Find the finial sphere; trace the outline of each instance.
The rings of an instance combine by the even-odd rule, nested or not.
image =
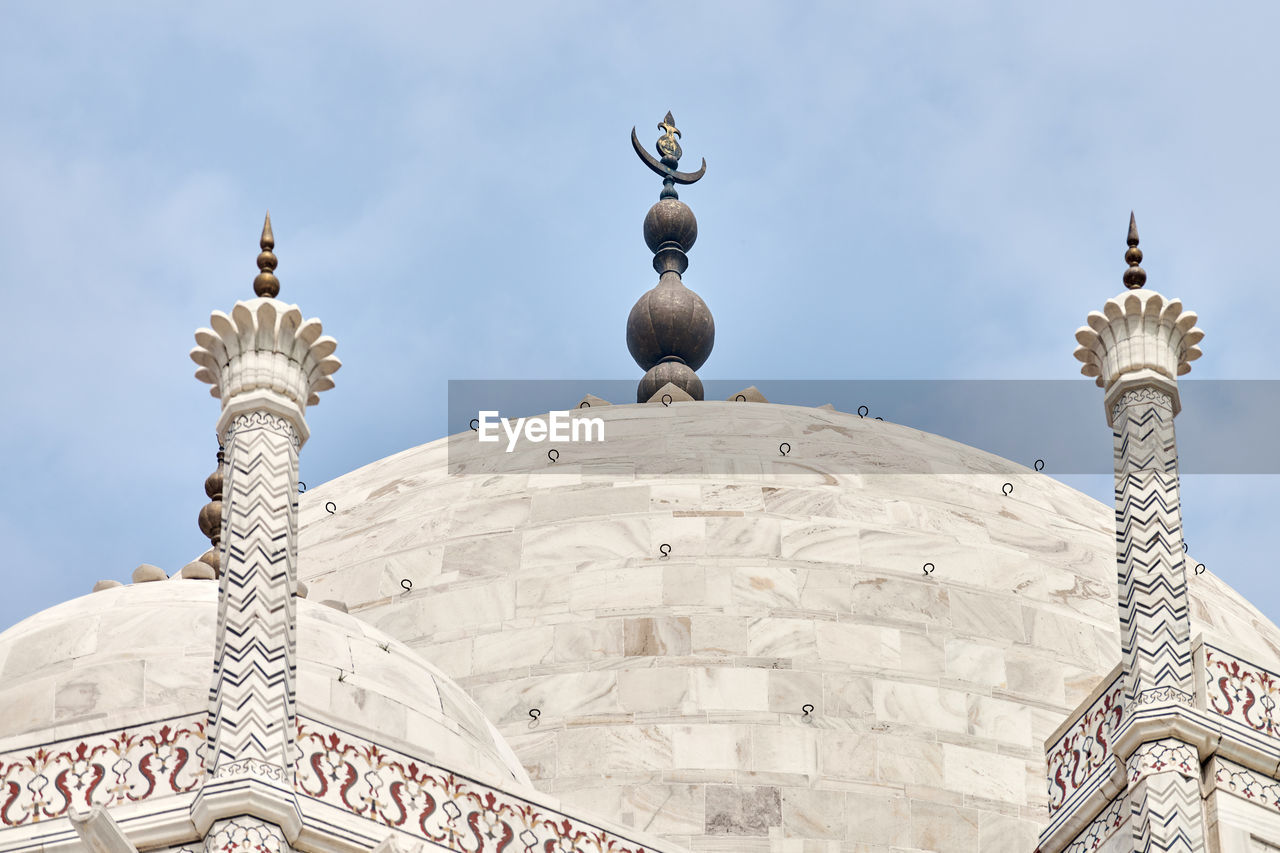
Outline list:
[[[714,321],[704,301],[694,292],[683,285],[677,277],[671,276],[641,296],[632,308],[627,322],[626,339],[628,350],[640,367],[647,370],[670,357],[677,357],[694,371],[700,368],[708,359],[714,343]]]
[[[697,236],[697,221],[692,211],[685,203],[673,198],[665,198],[660,200],[651,207],[646,215],[643,225],[643,232],[645,241],[651,251],[656,253],[665,243],[673,242],[678,244],[681,250],[688,252],[695,243]]]
[[[703,385],[693,369],[682,362],[673,360],[662,362],[649,369],[642,378],[637,389],[637,402],[642,403],[647,402],[666,384],[671,383],[685,391],[695,400],[702,401],[705,396]]]

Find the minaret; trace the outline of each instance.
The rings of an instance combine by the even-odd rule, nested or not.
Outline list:
[[[298,451],[310,435],[304,417],[306,406],[318,403],[318,393],[335,385],[330,377],[341,365],[331,354],[337,345],[316,319],[303,321],[299,307],[279,301],[273,236],[268,215],[262,232],[254,299],[235,303],[230,315],[214,311],[210,329],[198,329],[191,357],[201,366],[195,376],[212,385],[211,394],[222,401],[216,433],[225,450],[219,548],[219,599],[209,721],[205,782],[192,807],[192,819],[205,838],[205,851],[289,850],[302,826],[294,791],[296,582]]]
[[[1174,419],[1180,410],[1177,380],[1202,353],[1196,345],[1203,337],[1195,313],[1183,310],[1182,302],[1142,288],[1146,281],[1135,218],[1131,215],[1123,281],[1129,291],[1111,299],[1077,331],[1075,357],[1083,363],[1082,374],[1095,377],[1105,392],[1105,412],[1114,437],[1116,529],[1119,614],[1124,691],[1124,727],[1132,730],[1134,736],[1113,738],[1118,758],[1127,761],[1135,850],[1203,850],[1204,828],[1197,777],[1173,765],[1146,760],[1151,744],[1177,747],[1176,738],[1149,740],[1138,732],[1167,732],[1180,713],[1194,704],[1187,582],[1184,560]]]
[[[689,173],[676,171],[682,151],[676,138],[681,135],[669,111],[657,128],[665,132],[656,145],[661,159],[656,159],[642,147],[633,128],[631,139],[634,148],[644,163],[663,178],[663,188],[658,202],[649,209],[643,224],[644,239],[654,255],[653,267],[661,275],[657,286],[642,295],[629,314],[626,337],[628,348],[638,365],[646,371],[638,387],[637,402],[648,402],[669,382],[697,401],[704,398],[703,386],[695,372],[707,361],[714,343],[714,321],[704,301],[683,284],[681,277],[688,266],[687,254],[697,238],[697,223],[691,209],[678,199],[675,184],[692,184],[702,177],[706,169],[705,158],[698,172]]]

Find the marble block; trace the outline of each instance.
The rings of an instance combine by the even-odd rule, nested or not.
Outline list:
[[[629,656],[680,656],[689,654],[691,645],[691,623],[689,617],[624,618],[624,655]]]
[[[758,787],[706,785],[705,833],[710,836],[767,836],[771,827],[782,826],[782,807],[780,790],[776,787]]]
[[[671,726],[674,767],[683,769],[734,770],[752,765],[752,730],[751,726],[726,724],[704,725]]]
[[[845,795],[840,791],[788,788],[783,790],[782,812],[784,829],[787,834],[807,839],[843,839],[846,835]]]

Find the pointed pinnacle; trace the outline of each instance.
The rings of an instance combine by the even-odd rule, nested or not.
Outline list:
[[[1123,282],[1128,289],[1140,289],[1146,282],[1146,273],[1139,264],[1143,258],[1143,252],[1138,248],[1139,240],[1134,213],[1131,210],[1131,216],[1127,240],[1128,249],[1125,254],[1125,259],[1129,266],[1123,276]]]
[[[274,273],[278,260],[272,251],[274,247],[274,238],[271,226],[269,211],[265,219],[260,242],[261,253],[257,256],[257,265],[260,271],[253,283],[255,294],[260,297],[275,298],[279,293],[279,282]]]
[[[263,230],[260,240],[260,247],[265,250],[274,248],[274,238],[271,226],[269,211],[267,211],[264,222]]]

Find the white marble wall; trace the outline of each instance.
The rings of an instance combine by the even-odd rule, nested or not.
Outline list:
[[[548,465],[543,444],[526,454],[524,473],[448,475],[445,440],[408,451],[308,491],[301,503],[300,575],[317,598],[340,598],[360,617],[404,641],[457,679],[508,739],[538,786],[565,802],[704,851],[1032,851],[1047,815],[1043,741],[1111,666],[1118,655],[1112,510],[1039,473],[915,430],[835,412],[764,404],[699,403],[599,408],[609,441],[598,447],[574,446]],[[1207,574],[1192,585],[1200,612],[1249,615],[1257,632],[1251,647],[1280,647],[1280,633]],[[921,473],[921,459],[941,473]]]

